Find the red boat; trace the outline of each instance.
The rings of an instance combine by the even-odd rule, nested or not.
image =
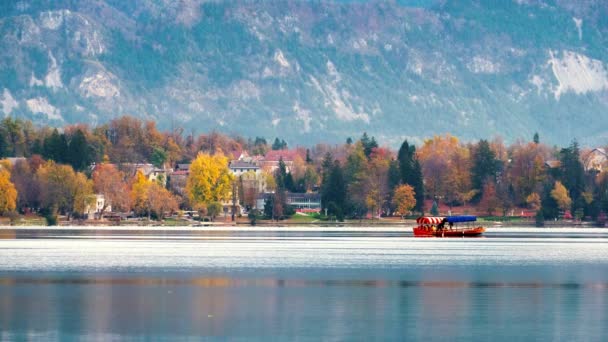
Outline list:
[[[485,228],[473,223],[477,220],[476,216],[468,216],[429,217],[419,217],[416,221],[418,226],[413,228],[414,236],[421,237],[455,237],[478,236],[485,232]]]

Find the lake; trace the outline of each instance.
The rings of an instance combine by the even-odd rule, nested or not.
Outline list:
[[[443,340],[491,340],[500,341],[527,340],[602,341],[608,340],[608,229],[490,229],[482,238],[413,238],[410,229],[296,228],[222,230],[152,229],[20,229],[0,228],[0,340],[214,340],[249,341],[300,340],[304,341]]]

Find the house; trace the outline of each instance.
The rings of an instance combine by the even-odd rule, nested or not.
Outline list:
[[[285,163],[287,172],[290,173],[292,168],[294,164],[294,161],[297,155],[297,152],[292,150],[273,150],[268,152],[260,162],[260,166],[266,171],[270,173],[274,173],[278,169],[280,160],[281,160]]]
[[[558,160],[547,160],[545,163],[545,167],[548,169],[556,169],[560,167],[561,166],[561,162]]]
[[[7,160],[10,164],[10,165],[14,167],[18,162],[25,162],[28,160],[24,157],[10,157],[6,158],[3,159]]]
[[[92,198],[91,203],[86,204],[85,209],[85,213],[88,219],[100,219],[101,217],[102,211],[104,211],[104,205],[106,204],[104,194],[95,194],[93,200]],[[112,210],[111,206],[109,203],[104,212],[111,212]]]
[[[229,168],[232,174],[238,177],[239,176],[248,172],[252,171],[256,174],[261,174],[261,169],[256,163],[240,160],[234,160],[229,163]]]
[[[321,197],[319,193],[298,193],[286,192],[286,204],[292,206],[296,212],[304,212],[309,213],[314,212],[318,213],[321,209]],[[262,193],[258,195],[256,207],[260,210],[264,208],[265,202],[266,200],[271,198],[275,193]]]
[[[608,169],[608,152],[603,148],[595,148],[582,157],[585,171],[589,171],[594,170],[600,172],[604,170]]]
[[[297,212],[320,212],[321,208],[321,195],[318,193],[295,193],[287,192],[286,196],[286,200],[287,204],[292,206]]]
[[[178,163],[176,166],[175,171],[189,171],[191,164],[189,163]]]
[[[135,176],[137,172],[141,172],[147,179],[151,181],[155,181],[159,182],[162,186],[166,186],[168,173],[166,169],[158,168],[152,164],[148,163],[124,163],[119,165],[119,169],[131,176]]]

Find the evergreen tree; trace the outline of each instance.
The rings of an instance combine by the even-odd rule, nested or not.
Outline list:
[[[415,145],[410,145],[406,139],[402,144],[398,152],[398,163],[401,176],[401,183],[410,185],[414,188],[416,199],[415,211],[424,212],[424,201],[425,193],[421,166],[416,155],[416,149]]]
[[[79,129],[77,129],[72,136],[68,145],[67,154],[66,158],[68,162],[75,170],[80,171],[84,170],[90,164],[91,160],[91,152],[85,136],[83,132]]]
[[[394,188],[401,184],[402,181],[401,174],[398,161],[394,159],[390,161],[389,165],[387,181],[388,181],[388,186],[391,192],[395,189]]]
[[[413,162],[415,150],[414,145],[410,146],[406,139],[402,144],[398,152],[399,167],[401,174],[401,179],[403,184],[410,184],[411,178],[410,178],[413,172]]]
[[[282,150],[287,149],[287,144],[284,139],[279,140],[279,138],[275,138],[275,139],[272,146],[272,150]]]
[[[154,147],[150,158],[150,162],[157,167],[161,168],[166,161],[167,159],[167,153],[164,149],[156,147]]]
[[[360,140],[364,150],[365,156],[369,159],[373,150],[378,147],[378,145],[374,137],[369,138],[369,137],[365,131],[364,133]]]
[[[471,176],[472,184],[474,189],[480,190],[480,194],[479,199],[483,194],[483,187],[485,182],[489,180],[495,182],[498,169],[498,162],[495,154],[487,140],[480,140],[473,154],[473,165],[471,171]]]
[[[281,150],[282,144],[281,146],[281,142],[277,136],[274,141],[272,145],[272,150]]]
[[[434,200],[430,211],[430,212],[432,215],[437,216],[439,215],[439,211],[437,202],[435,201]]]
[[[401,185],[401,176],[399,168],[399,164],[398,161],[394,159],[390,161],[389,166],[387,180],[389,192],[387,197],[391,199],[394,197],[394,193],[397,186]],[[395,205],[389,200],[389,205],[391,213],[396,210]]]
[[[414,187],[416,202],[414,209],[419,212],[423,213],[425,208],[424,206],[425,192],[422,169],[418,159],[415,157],[413,171],[411,179],[412,184],[409,184]]]
[[[310,155],[310,150],[308,149],[306,149],[306,158],[305,160],[307,164],[311,164],[313,161]]]
[[[333,157],[330,152],[327,152],[324,157],[321,166],[321,187],[320,185],[321,203],[322,209],[328,209],[328,205],[331,199],[331,195],[329,191],[329,184],[331,172],[333,164]]]
[[[346,144],[350,146],[351,144],[352,146],[353,141],[354,140],[350,137],[349,136],[346,140]]]
[[[324,174],[327,179],[324,179],[321,189],[322,209],[328,209],[328,213],[334,215],[338,216],[344,213],[346,202],[346,185],[342,168],[336,159],[328,172],[326,170]]]
[[[2,158],[9,157],[8,148],[8,146],[6,132],[3,128],[0,127],[0,158]]]
[[[584,190],[584,167],[580,159],[580,153],[577,141],[573,141],[569,147],[561,149],[560,154],[560,177],[564,186],[569,190],[569,195],[573,203],[572,213],[576,210],[575,206],[580,205],[581,201],[581,195]]]
[[[533,137],[533,141],[535,144],[539,144],[540,140],[539,141],[539,136],[538,132],[535,132]]]
[[[536,227],[543,227],[544,225],[545,219],[544,217],[542,208],[538,209],[535,216],[535,221]]]
[[[290,192],[297,192],[296,185],[296,184],[291,173],[286,173],[284,177],[284,184],[285,190],[289,191]]]
[[[273,200],[274,200],[273,196],[268,196],[265,198],[264,205],[264,210],[263,208],[264,217],[267,219],[272,219],[273,217]]]
[[[278,189],[283,190],[288,189],[286,184],[287,179],[286,179],[288,174],[287,172],[286,165],[281,157],[279,160],[279,164],[277,169],[276,170],[274,175],[276,183],[277,191],[280,190]],[[293,178],[291,182],[293,186]]]
[[[64,134],[60,134],[57,129],[54,129],[50,136],[47,137],[44,142],[43,152],[43,156],[45,159],[52,160],[58,163],[64,163],[68,162],[66,157],[68,154],[68,146],[66,138]]]
[[[552,220],[559,217],[560,212],[559,207],[557,202],[551,194],[551,193],[554,188],[554,180],[548,180],[543,185],[543,189],[541,197],[541,209],[544,219]]]

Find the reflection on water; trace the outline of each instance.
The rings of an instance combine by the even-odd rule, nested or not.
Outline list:
[[[405,340],[576,340],[603,341],[608,333],[608,251],[604,239],[516,239],[506,238],[466,240],[408,239],[390,236],[366,238],[345,235],[341,237],[306,236],[295,240],[294,236],[265,238],[258,236],[235,240],[224,236],[222,240],[191,241],[54,239],[0,240],[0,340],[134,339],[139,340],[179,339],[192,340]]]
[[[296,338],[325,339],[400,339],[406,337],[413,339],[461,339],[497,337],[507,340],[541,337],[551,340],[600,340],[606,333],[606,286],[571,286],[567,284],[471,284],[438,282],[418,283],[386,281],[328,281],[210,278],[177,279],[155,278],[122,278],[20,279],[3,277],[0,287],[1,340],[29,336],[44,338],[96,337],[101,338],[110,336],[135,338],[218,337],[252,339],[292,339]]]

